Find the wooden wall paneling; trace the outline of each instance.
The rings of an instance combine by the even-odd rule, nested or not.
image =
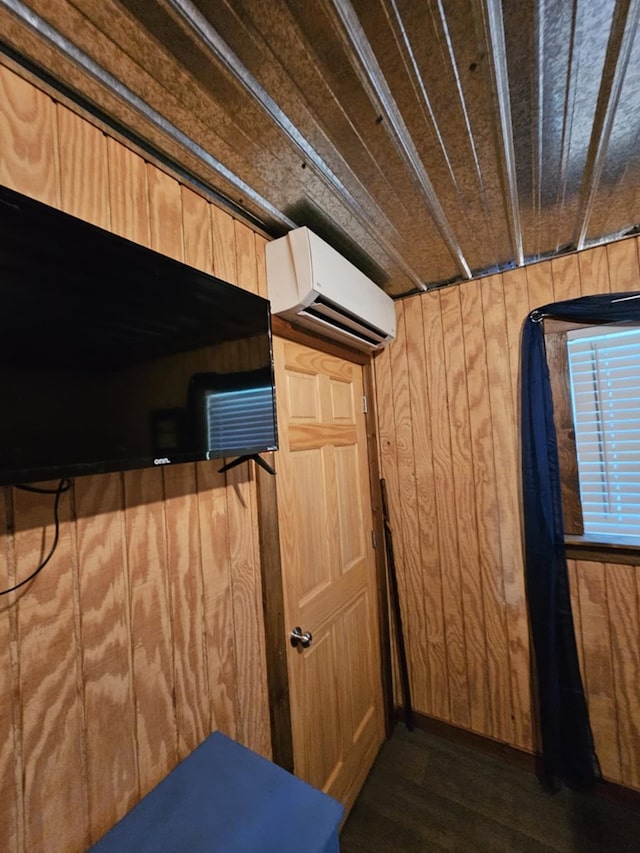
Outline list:
[[[204,614],[198,507],[196,492],[196,473],[194,464],[185,464],[177,466],[169,466],[164,470],[169,576],[174,644],[173,645],[176,714],[178,726],[178,753],[180,760],[193,751],[209,732],[210,711],[209,702],[208,669],[206,655],[206,634]]]
[[[173,665],[173,640],[168,584],[166,524],[162,472],[154,468],[124,473],[125,527],[131,602],[130,608],[136,723],[136,741],[140,779],[140,792],[142,797],[171,770],[179,760]]]
[[[520,507],[521,501],[518,416],[519,412],[519,330],[528,311],[526,274],[524,270],[516,270],[506,286],[504,276],[491,276],[481,284],[486,347],[488,387],[491,410],[491,425],[499,521],[498,535],[505,611],[505,624],[510,685],[510,742],[522,749],[532,749],[532,739],[529,635],[526,603]]]
[[[235,640],[238,666],[238,683],[240,716],[239,727],[240,737],[243,743],[266,757],[271,758],[270,720],[266,676],[265,640],[258,528],[256,483],[252,467],[254,463],[246,463],[227,472],[227,483],[230,489],[228,508],[230,523],[230,547],[232,570],[232,590],[234,609]],[[235,272],[236,277],[231,281],[244,289],[256,293],[258,289],[258,277],[253,234],[240,223],[233,221]],[[232,232],[228,225],[222,226],[221,217],[216,214],[213,219],[219,230],[214,229],[214,259],[217,273],[219,256],[215,248],[227,245]],[[225,261],[224,266],[231,272],[231,264]]]
[[[58,201],[59,186],[57,176],[58,155],[55,106],[51,99],[5,67],[0,67],[0,138],[1,142],[0,159],[0,183],[46,203],[56,205]]]
[[[606,566],[601,563],[586,563],[570,560],[568,564],[572,598],[572,607],[578,652],[596,750],[604,777],[617,780],[622,778],[618,719],[613,662],[613,651],[607,590]],[[607,250],[602,246],[578,255],[576,276],[580,296],[610,292],[610,285]]]
[[[580,591],[578,569],[578,564],[576,560],[571,559],[567,559],[567,567],[569,579],[572,612],[580,672],[584,683],[585,676],[584,657],[582,616],[580,601]]]
[[[384,522],[382,508],[381,474],[377,427],[378,419],[376,403],[377,395],[373,358],[370,358],[367,364],[363,365],[363,385],[368,404],[365,416],[368,457],[369,488],[370,488],[375,556],[375,566],[379,631],[380,661],[385,732],[386,736],[390,737],[394,729],[396,718],[393,685],[393,674],[391,629],[389,616],[390,600],[388,585]]]
[[[218,729],[233,739],[238,737],[238,721],[240,714],[238,703],[238,679],[231,580],[226,478],[224,474],[219,474],[215,463],[203,462],[197,464],[198,504],[204,603],[205,631],[207,654],[210,717],[209,730]]]
[[[522,268],[511,271],[508,275],[502,275],[503,297],[505,309],[506,331],[508,350],[505,354],[508,360],[511,376],[511,394],[513,405],[514,418],[510,423],[519,449],[520,375],[520,353],[522,328],[530,310],[529,301],[527,273],[526,269]]]
[[[231,605],[232,609],[233,644],[236,667],[236,704],[237,714],[235,725],[237,738],[245,745],[269,756],[268,734],[269,728],[266,688],[262,681],[266,664],[255,651],[263,648],[262,633],[257,622],[254,532],[251,521],[251,485],[247,482],[252,476],[248,462],[224,474],[227,487],[227,541],[229,552]],[[235,221],[232,216],[219,208],[211,206],[214,272],[217,277],[240,286]],[[254,285],[249,272],[249,290]],[[246,277],[247,269],[245,265],[243,269]]]
[[[640,275],[638,263],[638,239],[626,239],[606,245],[611,292],[631,291],[640,289]]]
[[[136,739],[141,795],[147,793],[178,762],[177,727],[174,700],[173,641],[168,584],[167,552],[163,478],[161,470],[147,469],[124,472],[124,511],[130,593],[130,606],[133,676],[136,719]],[[147,167],[143,159],[109,138],[107,144],[109,216],[110,230],[147,247],[150,243]]]
[[[465,344],[461,305],[461,288],[452,288],[442,292],[442,318],[445,343],[445,356],[447,397],[449,405],[449,426],[451,438],[451,478],[455,511],[462,600],[464,619],[465,649],[472,731],[489,734],[489,723],[486,638],[483,590],[478,543],[478,527],[476,513],[476,497],[473,490],[474,476],[471,448],[471,430],[465,356]]]
[[[172,623],[175,706],[178,731],[178,757],[183,759],[202,741],[208,732],[209,712],[203,605],[202,572],[200,564],[196,472],[194,463],[163,468],[167,546],[167,561]],[[184,248],[181,188],[177,181],[149,164],[147,172],[151,248],[180,261],[185,261]]]
[[[85,769],[83,754],[84,719],[79,689],[81,677],[78,665],[78,613],[74,576],[76,571],[68,495],[61,500],[60,537],[56,553],[42,575],[16,596],[13,612],[19,680],[20,722],[24,808],[24,845],[30,849],[44,848],[52,832],[66,845],[88,840],[88,810],[84,787]],[[55,103],[3,69],[1,76],[5,105],[2,121],[9,140],[0,156],[0,180],[49,204],[58,205],[60,200],[58,130]],[[53,497],[28,494],[13,490],[15,562],[18,581],[31,572],[46,555],[53,538]],[[69,825],[66,815],[77,813],[77,825]],[[68,784],[61,786],[58,779],[61,773],[68,778]]]
[[[580,282],[580,295],[585,296],[610,292],[610,286],[607,250],[605,246],[600,246],[578,254],[578,259]]]
[[[409,661],[409,677],[413,702],[416,708],[430,713],[431,699],[428,689],[430,679],[427,649],[426,615],[424,606],[423,571],[420,530],[422,520],[417,516],[417,506],[414,442],[411,399],[409,389],[408,351],[409,347],[405,323],[405,313],[413,309],[413,303],[402,302],[396,306],[397,322],[397,337],[391,350],[391,367],[395,441],[396,449],[398,511],[393,523],[394,541],[401,536],[403,545],[401,554],[402,562],[397,564],[398,582],[405,642]]]
[[[211,221],[212,227],[214,271],[216,276],[233,284],[238,284],[238,271],[235,240],[236,236],[233,217],[218,207],[211,205]]]
[[[75,481],[76,516],[82,643],[82,659],[87,739],[86,745],[87,781],[92,843],[98,839],[138,801],[140,793],[135,735],[136,725],[130,621],[130,594],[128,581],[123,486],[120,473],[88,477],[78,477]]]
[[[452,486],[452,447],[449,418],[449,399],[442,304],[442,293],[435,292],[421,297],[422,303],[429,396],[435,482],[436,514],[440,552],[444,622],[450,711],[449,718],[454,725],[469,729],[471,723],[467,670],[462,585],[458,551],[455,495]]]
[[[509,662],[511,670],[511,693],[513,704],[513,721],[514,743],[524,749],[534,749],[534,723],[532,715],[531,671],[532,667],[529,637],[529,625],[525,587],[524,556],[522,545],[522,497],[520,426],[520,349],[523,324],[530,310],[527,274],[525,269],[518,269],[502,276],[505,316],[507,327],[506,340],[508,365],[511,376],[511,398],[513,402],[512,417],[505,429],[513,431],[512,445],[515,455],[512,459],[512,481],[503,492],[507,477],[501,478],[500,494],[508,501],[511,494],[511,516],[501,513],[502,525],[506,526],[513,539],[513,549],[503,566],[505,599],[507,604],[507,628],[509,636]]]
[[[262,577],[262,594],[266,641],[266,656],[270,719],[270,731],[273,761],[290,772],[294,773],[294,762],[287,654],[287,626],[285,621],[284,594],[279,529],[276,478],[257,465],[255,471],[257,485],[259,542],[260,546]],[[272,453],[266,459],[273,468],[276,463]]]
[[[107,137],[99,130],[62,105],[57,105],[57,125],[59,138],[60,160],[60,206],[65,212],[105,229],[111,230],[108,143]]]
[[[0,849],[13,853],[24,849],[24,813],[22,791],[23,767],[21,721],[18,711],[19,695],[16,638],[15,594],[7,594],[0,597],[0,800],[2,804],[0,811]],[[12,531],[13,525],[13,514],[10,487],[0,487],[0,589],[5,590],[15,584],[15,562]]]
[[[553,282],[553,291],[555,301],[561,301],[576,298],[581,295],[580,286],[580,279],[578,261],[578,257],[575,253],[557,258],[551,260],[551,270]]]
[[[640,705],[640,636],[638,630],[640,615],[637,567],[614,564],[604,564],[613,656],[612,657],[620,750],[621,778],[622,783],[638,789],[640,785],[640,718],[638,712]]]
[[[442,719],[448,718],[449,700],[442,591],[441,566],[437,519],[431,426],[431,417],[425,345],[424,323],[420,296],[406,302],[405,318],[409,375],[409,385],[417,502],[417,515],[425,620],[424,630],[426,634],[428,663],[428,700],[425,709],[431,714]]]
[[[577,566],[582,634],[584,684],[596,749],[603,773],[609,779],[620,779],[620,755],[617,731],[618,727],[612,660],[611,640],[605,576],[608,567],[603,563],[579,562]]]
[[[46,850],[53,837],[63,850],[89,843],[88,803],[86,799],[84,751],[84,717],[80,691],[79,642],[75,596],[77,566],[70,517],[70,495],[64,494],[60,501],[60,536],[54,555],[42,572],[16,596],[17,637],[19,655],[22,750],[24,758],[25,850]],[[29,575],[48,553],[55,535],[53,514],[54,496],[30,494],[14,489],[16,576],[18,581]]]
[[[124,147],[112,138],[107,137],[108,172],[109,230],[134,242],[147,247],[151,246],[149,211],[148,166],[142,157]]]
[[[553,287],[553,280],[551,262],[547,261],[526,267],[526,272],[529,302],[529,311],[546,304],[553,302],[555,298]]]
[[[262,609],[255,498],[255,485],[249,465],[255,463],[246,463],[227,472],[227,482],[230,490],[227,505],[232,576],[232,592],[236,655],[238,670],[237,682],[239,715],[238,724],[238,737],[243,744],[266,757],[271,758],[269,707],[266,682],[266,661],[264,645],[264,625]]]
[[[269,298],[268,291],[268,286],[266,272],[265,251],[265,247],[268,241],[259,234],[254,234],[255,244],[255,250],[257,265],[257,291],[259,295],[265,298]]]
[[[473,481],[477,521],[478,551],[483,601],[487,676],[485,703],[487,714],[487,734],[497,739],[510,742],[512,734],[511,715],[511,696],[500,537],[500,528],[492,424],[492,415],[488,367],[488,332],[484,322],[490,327],[493,310],[503,317],[501,300],[494,306],[493,301],[483,302],[483,292],[490,284],[490,278],[479,284],[460,288],[469,414]]]
[[[255,234],[249,227],[235,219],[234,221],[237,273],[237,283],[243,288],[257,294],[259,291],[258,268],[256,252]]]
[[[204,633],[206,656],[209,712],[208,731],[219,729],[232,738],[236,737],[239,712],[237,701],[237,665],[234,640],[234,617],[232,604],[226,480],[225,475],[217,473],[217,462],[204,462],[196,464],[197,497],[199,524],[200,561],[202,578]],[[189,189],[182,187],[183,233],[186,260],[189,264],[210,274],[214,273],[214,236],[212,224],[214,209],[207,201]],[[219,252],[219,262],[223,263],[223,254]],[[235,269],[235,247],[232,261]]]
[[[180,186],[182,214],[182,231],[184,250],[184,259],[187,264],[208,274],[213,276],[213,238],[211,226],[211,206],[204,198],[185,186]]]

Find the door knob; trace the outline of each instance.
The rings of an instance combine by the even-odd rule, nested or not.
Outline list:
[[[299,645],[307,649],[311,644],[313,638],[311,632],[302,632],[301,627],[296,627],[291,631],[290,638],[292,646],[296,647]]]

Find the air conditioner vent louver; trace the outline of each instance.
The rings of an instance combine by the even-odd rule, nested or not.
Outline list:
[[[381,330],[372,325],[322,297],[317,297],[315,301],[308,307],[299,312],[300,315],[316,318],[320,322],[341,330],[348,335],[353,336],[369,346],[376,347],[386,341],[387,335]]]
[[[327,336],[363,350],[370,351],[385,345],[395,337],[395,310],[392,300],[357,268],[307,228],[303,227],[290,232],[285,236],[267,244],[266,251],[268,291],[273,313]]]

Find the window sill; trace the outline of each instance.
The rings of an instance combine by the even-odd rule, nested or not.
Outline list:
[[[587,561],[614,563],[620,563],[628,565],[640,565],[640,536],[636,542],[630,542],[627,537],[608,539],[593,537],[566,535],[565,540],[566,556],[571,559]]]

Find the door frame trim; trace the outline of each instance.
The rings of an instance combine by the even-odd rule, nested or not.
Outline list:
[[[273,762],[293,773],[293,751],[289,683],[286,659],[286,627],[284,621],[284,600],[275,478],[255,465],[258,500],[258,515],[263,613],[264,617],[268,689]],[[302,330],[277,317],[272,317],[272,332],[283,339],[302,344],[328,354],[362,366],[364,387],[368,402],[368,410],[365,416],[368,451],[368,463],[372,510],[372,528],[376,537],[375,562],[380,645],[382,690],[385,731],[387,738],[391,734],[395,720],[393,693],[386,564],[379,468],[373,361],[370,355]]]

